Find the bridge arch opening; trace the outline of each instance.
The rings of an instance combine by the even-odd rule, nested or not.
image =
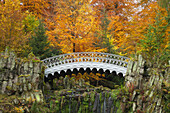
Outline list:
[[[54,78],[60,79],[59,78],[60,74],[57,72],[54,73]]]
[[[61,74],[59,75],[64,77],[66,73],[65,72],[63,69],[60,73]]]
[[[113,76],[117,76],[117,75],[116,71],[112,71],[111,75]]]
[[[110,73],[110,72],[111,71],[107,70],[106,69],[105,74],[106,79],[107,77]]]
[[[73,70],[73,74],[77,75],[78,73],[78,71],[75,67]]]
[[[79,71],[80,74],[81,72],[82,76],[85,72],[86,71],[82,68],[80,68]]]
[[[51,74],[49,74],[48,76],[48,80],[49,78],[50,80],[54,78],[55,77]]]
[[[98,72],[101,74],[105,73],[104,72],[104,71],[101,67]]]
[[[91,69],[89,67],[87,69],[86,67],[86,71],[89,75],[91,71]]]
[[[93,68],[92,71],[92,73],[96,74],[98,72],[96,68]]]
[[[48,75],[49,76],[44,78],[45,83],[48,82],[51,87],[53,86],[53,82],[54,76],[52,74],[48,74]]]
[[[72,72],[69,68],[66,72],[67,75],[71,76],[72,74]]]
[[[123,73],[118,73],[118,76],[123,78]]]

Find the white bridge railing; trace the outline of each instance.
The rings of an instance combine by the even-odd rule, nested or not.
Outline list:
[[[43,62],[47,67],[46,71],[45,69],[45,74],[46,76],[51,73],[52,75],[55,72],[60,72],[62,70],[66,71],[66,69],[72,69],[77,67],[78,68],[85,68],[91,66],[94,68],[94,63],[97,67],[100,63],[101,68],[106,69],[108,69],[112,71],[111,67],[118,66],[115,68],[119,68],[120,71],[122,67],[123,71],[122,73],[124,74],[128,64],[128,62],[127,62],[129,58],[113,54],[106,53],[92,52],[74,52],[76,53],[72,53],[59,55],[42,60]],[[76,67],[74,67],[75,65],[76,63]],[[84,66],[86,67],[82,67],[83,66]],[[86,66],[87,64],[88,66]],[[116,69],[115,71],[117,71]],[[78,66],[79,65],[81,66]]]

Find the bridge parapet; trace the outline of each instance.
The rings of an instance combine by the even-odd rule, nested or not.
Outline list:
[[[79,64],[85,63],[89,65],[89,63],[94,63],[99,64],[103,63],[103,67],[105,67],[105,64],[109,64],[117,66],[124,68],[128,68],[127,67],[128,62],[127,61],[129,58],[126,57],[113,54],[106,53],[92,52],[75,52],[77,53],[72,53],[59,55],[45,59],[44,58],[43,62],[47,67],[45,74],[47,75],[48,74],[53,70],[57,71],[61,71],[61,69],[54,68],[56,67],[60,67],[66,65],[70,64],[70,65],[74,63],[74,64],[77,63],[81,63]],[[49,69],[50,71],[50,72],[48,71]]]
[[[67,63],[78,62],[100,62],[113,64],[124,67],[127,67],[127,61],[129,58],[113,54],[106,53],[92,52],[75,52],[77,53],[72,53],[59,55],[52,57],[42,60],[44,63],[48,68],[59,65]]]

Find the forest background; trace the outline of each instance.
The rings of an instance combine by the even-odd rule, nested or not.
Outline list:
[[[63,53],[80,52],[105,52],[110,53],[117,54],[130,57],[134,55],[140,53],[148,57],[163,59],[167,58],[170,50],[169,37],[169,0],[1,0],[0,5],[0,51],[4,51],[5,48],[8,47],[15,51],[19,57],[26,57],[29,53],[33,53],[41,59]]]

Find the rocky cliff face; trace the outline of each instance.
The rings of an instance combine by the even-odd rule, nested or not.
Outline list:
[[[39,79],[41,72],[42,64],[41,62],[37,60],[38,61],[28,59],[24,59],[16,58],[15,54],[13,52],[9,52],[6,50],[5,52],[0,54],[0,86],[0,91],[2,94],[6,93],[9,95],[13,94],[14,93],[20,93],[20,94],[24,92],[24,91],[37,90],[38,88],[39,83]]]
[[[0,53],[0,94],[3,95],[3,94],[6,95],[10,96],[14,95],[22,98],[26,100],[24,101],[33,100],[42,101],[43,103],[43,96],[42,91],[38,89],[38,87],[40,83],[40,78],[42,67],[42,62],[30,55],[29,58],[23,58],[25,59],[17,58],[14,53],[15,52],[10,52],[7,50],[4,52]],[[19,100],[14,102],[15,105]],[[14,98],[14,100],[17,100],[17,98]],[[4,107],[2,106],[1,106],[2,108]]]
[[[54,93],[46,96],[52,98],[51,102],[56,103],[49,108],[59,106],[54,109],[60,111],[64,109],[67,111],[79,109],[81,111],[85,109],[87,110],[93,111],[97,113],[102,111],[104,113],[106,111],[119,111],[119,105],[121,108],[121,112],[125,112],[148,113],[163,113],[169,111],[169,94],[170,72],[169,65],[161,66],[161,68],[154,67],[146,62],[140,54],[136,59],[129,61],[128,66],[127,73],[125,79],[126,86],[122,87],[117,90],[106,90],[101,87],[96,89],[96,88],[89,89],[87,84],[84,84],[84,80],[80,81],[80,80],[76,82],[73,78],[69,79],[68,77],[57,79],[53,81],[54,86],[58,91],[52,92]],[[41,85],[43,81],[42,62],[37,59],[31,55],[27,58],[21,59],[16,57],[14,53],[7,50],[0,54],[0,95],[4,95],[0,97],[0,112],[5,110],[12,111],[12,107],[18,109],[22,111],[30,112],[30,108],[28,106],[30,102],[44,102],[43,95],[41,89],[45,89],[47,93],[51,91],[50,84],[46,83],[44,88],[39,89],[40,83]],[[73,100],[76,104],[76,108],[74,103],[70,104]],[[90,108],[91,104],[89,103],[92,102],[93,108]],[[7,94],[11,98],[7,100]],[[65,102],[68,106],[63,107]],[[16,105],[18,108],[11,106]],[[8,104],[12,102],[14,104]],[[39,108],[44,108],[44,106]],[[103,106],[101,110],[101,106]],[[71,107],[74,106],[75,108]]]
[[[162,66],[161,68],[156,68],[147,63],[142,57],[140,54],[134,61],[129,61],[128,66],[127,73],[125,77],[126,85],[129,94],[128,95],[124,102],[131,102],[132,108],[133,108],[133,112],[138,112],[142,113],[144,112],[155,113],[160,112],[158,113],[165,112],[166,112],[166,105],[165,105],[168,100],[169,97],[164,97],[168,95],[169,84],[170,82],[170,77],[169,73],[170,73],[169,65]]]

